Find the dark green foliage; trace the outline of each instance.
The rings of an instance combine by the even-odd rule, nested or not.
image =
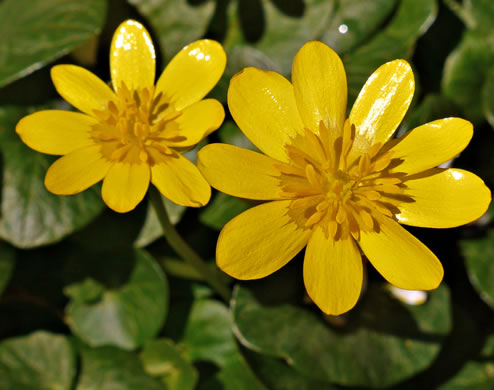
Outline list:
[[[368,278],[360,300],[352,311],[339,317],[325,317],[308,299],[303,288],[302,253],[280,271],[260,281],[234,282],[225,275],[234,292],[231,302],[221,302],[191,265],[185,264],[164,240],[161,226],[147,198],[131,213],[121,215],[104,208],[98,185],[76,196],[55,196],[44,188],[44,175],[54,158],[31,150],[21,142],[14,129],[20,118],[37,110],[49,108],[70,109],[57,95],[48,76],[53,64],[79,62],[89,40],[94,45],[89,69],[109,82],[108,50],[114,29],[126,18],[136,18],[149,29],[157,50],[157,76],[184,45],[201,38],[219,39],[229,56],[226,72],[210,95],[225,104],[226,120],[220,129],[209,136],[207,142],[222,142],[257,150],[233,122],[226,105],[230,77],[248,66],[277,71],[290,79],[293,56],[306,41],[316,39],[327,43],[342,57],[347,75],[350,105],[368,77],[381,64],[400,57],[411,62],[417,86],[414,100],[398,134],[438,118],[460,116],[475,123],[473,143],[452,164],[479,174],[491,188],[494,184],[494,4],[491,0],[13,0],[0,0],[0,146],[1,155],[0,242],[0,390],[278,390],[395,389],[486,390],[494,388],[494,232],[491,221],[494,209],[473,225],[447,230],[410,229],[437,254],[445,269],[445,280],[439,289],[429,293],[425,305],[415,306],[398,301],[370,265],[366,264]],[[184,208],[165,200],[166,208],[179,232],[203,258],[213,261],[218,233],[227,222],[256,203],[215,192],[210,203],[201,210]],[[205,142],[188,154],[191,161]]]

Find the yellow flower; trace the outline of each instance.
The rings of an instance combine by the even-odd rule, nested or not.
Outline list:
[[[306,246],[303,274],[308,295],[326,313],[336,315],[349,310],[357,303],[363,280],[361,250],[383,277],[397,287],[414,290],[429,290],[437,287],[444,276],[441,264],[433,253],[399,224],[438,228],[454,227],[475,220],[485,212],[491,199],[490,192],[481,179],[466,170],[434,168],[463,150],[472,137],[472,124],[459,118],[442,119],[418,127],[399,139],[391,139],[409,106],[414,92],[414,75],[407,61],[397,60],[384,64],[369,77],[346,120],[347,91],[346,76],[341,60],[335,52],[321,42],[309,42],[301,48],[294,59],[291,83],[277,73],[248,68],[233,77],[228,93],[228,103],[232,116],[242,131],[265,155],[226,144],[209,144],[199,152],[198,167],[212,186],[226,193],[243,198],[270,201],[240,214],[223,228],[217,244],[217,264],[224,272],[238,279],[253,279],[265,277],[283,266]]]
[[[56,194],[65,195],[79,193],[103,179],[102,196],[106,204],[115,211],[124,212],[132,210],[145,197],[150,180],[163,195],[178,204],[195,207],[203,206],[209,201],[211,189],[195,165],[181,155],[180,151],[193,146],[221,125],[224,118],[223,106],[214,99],[201,100],[215,85],[223,73],[226,63],[226,56],[221,44],[210,40],[197,41],[183,48],[170,62],[155,85],[155,51],[150,36],[144,27],[136,21],[127,20],[118,27],[113,37],[110,53],[110,67],[113,90],[93,73],[75,65],[58,65],[51,69],[52,80],[59,94],[83,113],[54,110],[41,111],[25,117],[18,123],[16,131],[28,146],[40,152],[63,156],[48,168],[45,180],[46,189]]]

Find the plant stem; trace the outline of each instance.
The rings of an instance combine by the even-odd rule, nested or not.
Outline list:
[[[151,201],[156,212],[164,233],[165,238],[170,245],[176,252],[179,255],[198,272],[213,289],[219,295],[223,298],[225,302],[228,302],[231,296],[230,290],[219,278],[217,272],[209,267],[204,261],[185,241],[180,234],[179,234],[170,220],[162,199],[161,195],[157,189],[151,186],[150,191]]]

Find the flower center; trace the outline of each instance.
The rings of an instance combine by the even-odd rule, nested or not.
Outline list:
[[[116,100],[110,100],[105,110],[93,110],[94,114],[99,121],[93,128],[91,134],[94,140],[102,145],[102,154],[109,160],[133,163],[139,163],[146,162],[152,164],[164,156],[176,156],[176,152],[169,145],[185,138],[178,135],[179,127],[175,120],[181,115],[181,111],[175,111],[161,93],[154,97],[154,87],[137,90],[129,90],[123,82],[116,95]]]
[[[390,170],[400,161],[392,158],[392,152],[382,150],[380,142],[374,145],[365,153],[350,161],[349,156],[355,137],[355,128],[347,120],[344,127],[343,135],[332,141],[328,129],[321,121],[318,135],[305,128],[305,133],[294,138],[291,144],[285,146],[287,154],[290,160],[288,164],[282,163],[277,166],[281,173],[280,179],[283,198],[292,199],[288,213],[301,228],[314,228],[320,225],[327,237],[337,240],[351,235],[358,241],[361,231],[377,231],[379,219],[384,216],[392,217],[399,212],[398,205],[411,199],[403,194],[404,186],[403,181],[405,174]]]

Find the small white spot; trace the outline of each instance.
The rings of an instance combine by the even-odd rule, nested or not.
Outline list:
[[[204,59],[205,55],[204,57],[204,53],[201,52],[197,54],[196,58],[199,60],[200,60]]]
[[[124,37],[123,35],[119,35],[115,43],[115,47],[117,48],[121,48],[123,45],[124,40],[123,42]]]
[[[348,26],[346,24],[342,24],[338,27],[338,31],[342,34],[346,34],[348,31]]]
[[[401,289],[395,286],[389,285],[388,288],[393,296],[402,302],[411,305],[420,305],[424,303],[427,299],[427,294],[425,291],[415,290],[409,290]]]
[[[458,171],[451,171],[451,173],[454,179],[457,180],[461,180],[463,177],[463,173]]]
[[[144,28],[143,27],[139,22],[132,20],[127,20],[126,24],[134,26],[140,29]]]

